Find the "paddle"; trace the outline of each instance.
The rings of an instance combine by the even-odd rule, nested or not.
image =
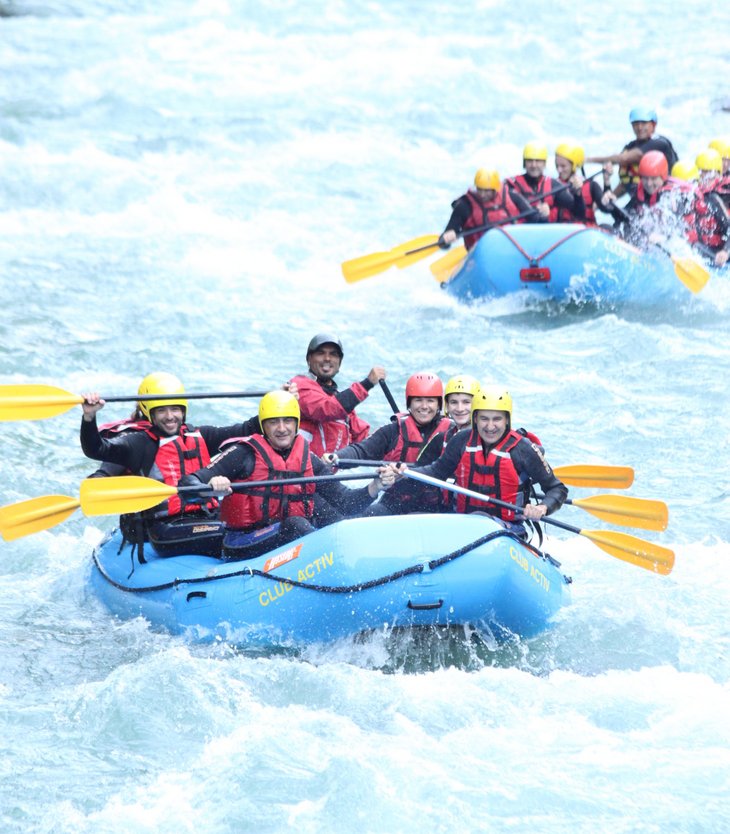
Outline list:
[[[38,384],[21,384],[17,385],[0,385],[0,421],[25,420],[35,420],[49,418],[66,412],[75,406],[83,404],[83,397],[53,386]],[[265,395],[268,391],[244,391],[242,392],[229,392],[177,394],[156,394],[150,398],[156,401],[188,399],[241,398],[257,398]],[[135,395],[102,397],[107,402],[137,402],[140,398],[140,394]]]
[[[689,257],[679,257],[674,255],[665,247],[657,242],[651,245],[653,245],[669,257],[673,262],[675,273],[681,282],[693,293],[698,293],[702,290],[709,280],[710,274],[700,263]]]
[[[23,501],[0,508],[0,534],[5,541],[11,541],[53,527],[62,522],[81,506],[79,500],[68,496],[60,495],[49,495]]]
[[[426,235],[401,244],[387,252],[379,252],[349,260],[342,263],[343,276],[348,283],[353,283],[380,273],[394,265],[405,267],[428,255],[431,250],[439,246],[440,235]],[[533,214],[533,210],[529,209],[513,216],[462,231],[457,238],[485,231],[500,225],[511,224]],[[570,188],[571,183],[564,183],[544,194],[536,195],[526,200],[528,204],[533,205]],[[602,172],[598,171],[585,180],[590,180]]]
[[[555,476],[565,484],[571,486],[593,488],[604,488],[623,489],[628,488],[633,484],[634,472],[631,467],[606,465],[569,465],[552,469]],[[337,458],[332,464],[340,468],[363,466],[382,466],[393,462],[364,459],[343,459]]]
[[[627,534],[613,531],[593,531],[581,529],[549,517],[543,517],[540,522],[553,525],[585,537],[592,541],[600,548],[614,557],[659,574],[666,575],[670,573],[674,564],[674,553],[670,550]],[[412,470],[406,470],[404,475],[418,481],[516,511],[521,512],[520,507],[432,477]]]
[[[580,499],[566,499],[565,503],[578,507],[605,521],[619,525],[644,529],[662,531],[666,529],[668,522],[668,508],[664,502],[627,496],[601,495]],[[536,498],[541,499],[545,496],[538,493]]]
[[[139,512],[156,506],[176,494],[188,495],[194,494],[204,498],[217,494],[206,485],[194,486],[173,487],[153,479],[140,476],[120,476],[114,477],[86,479],[80,486],[80,499],[82,511],[88,516],[93,516]],[[309,476],[292,478],[242,482],[232,484],[231,489],[236,492],[259,487],[292,485],[333,481],[362,480],[370,479],[377,476],[377,472],[356,474]]]
[[[399,410],[398,406],[385,380],[380,379],[379,382],[381,388],[394,414],[398,414]]]

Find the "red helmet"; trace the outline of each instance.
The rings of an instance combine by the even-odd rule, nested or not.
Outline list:
[[[668,160],[661,151],[653,150],[644,154],[641,159],[639,165],[639,175],[647,177],[660,177],[665,181],[668,176]]]
[[[429,372],[421,372],[412,375],[407,381],[405,392],[407,406],[411,397],[434,397],[439,399],[439,408],[443,402],[444,390],[443,383],[437,375]]]

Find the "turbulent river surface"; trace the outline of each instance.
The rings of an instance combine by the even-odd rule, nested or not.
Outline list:
[[[692,158],[716,135],[730,135],[728,38],[730,9],[697,2],[471,3],[458,8],[435,2],[136,1],[0,2],[0,383],[48,383],[75,392],[133,394],[141,377],[155,369],[177,373],[192,392],[272,388],[303,369],[307,340],[320,329],[335,330],[345,343],[341,382],[347,385],[381,363],[399,400],[409,373],[430,368],[445,378],[462,371],[511,389],[517,422],[539,433],[552,464],[609,463],[635,467],[634,495],[667,501],[671,525],[645,537],[676,551],[676,568],[664,578],[612,558],[584,537],[552,531],[548,547],[574,579],[571,601],[545,636],[498,647],[460,635],[377,635],[295,653],[254,654],[225,645],[201,646],[155,631],[143,620],[115,621],[89,590],[90,553],[114,518],[86,520],[80,512],[52,529],[0,546],[0,825],[2,834],[154,832],[584,832],[729,833],[729,505],[727,436],[730,280],[714,275],[704,292],[668,306],[536,305],[522,296],[464,306],[442,292],[424,261],[353,284],[343,282],[340,262],[443,229],[455,200],[482,164],[517,174],[526,141],[580,139],[589,155],[618,151],[631,136],[627,113],[636,103],[651,102],[681,157]],[[79,407],[49,420],[2,423],[1,504],[52,494],[77,495],[80,481],[95,467],[78,448]],[[191,403],[192,421],[223,424],[254,414],[254,400],[213,400]],[[376,390],[358,411],[375,427],[389,419],[389,404]],[[585,528],[604,524],[567,506],[560,518]],[[102,416],[121,419],[129,408],[110,404]]]

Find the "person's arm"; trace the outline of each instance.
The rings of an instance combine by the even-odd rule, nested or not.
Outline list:
[[[104,439],[99,432],[95,414],[90,420],[82,419],[80,433],[80,439],[82,450],[86,456],[92,459],[119,466],[136,474],[141,473],[146,474],[154,460],[154,443],[144,432],[130,432],[111,439]]]
[[[302,417],[317,423],[345,419],[355,408],[358,404],[364,400],[377,382],[370,379],[370,375],[361,381],[352,383],[348,388],[332,393],[326,392],[317,381],[305,376],[295,377],[299,390],[299,401]]]
[[[259,423],[258,416],[254,416],[243,422],[224,427],[214,426],[200,426],[199,430],[206,444],[209,453],[211,457],[217,454],[222,443],[227,440],[236,437],[246,437],[252,434],[260,433],[261,429]]]
[[[372,460],[383,460],[385,455],[396,446],[399,433],[399,425],[394,421],[381,427],[363,441],[351,444],[336,451],[337,458],[345,460],[361,459]]]
[[[531,482],[539,484],[543,492],[544,496],[537,505],[531,505],[532,509],[525,507],[525,517],[538,519],[543,515],[549,515],[558,510],[564,503],[568,495],[568,489],[556,476],[540,450],[530,440],[525,439],[511,450],[512,459],[518,472],[526,474]],[[539,508],[544,507],[544,512]]]
[[[527,223],[538,222],[542,220],[540,213],[527,200],[519,191],[513,189],[509,189],[509,195],[518,213],[527,215],[522,220]]]
[[[180,481],[180,485],[194,485],[196,481],[207,485],[215,477],[223,477],[233,481],[245,480],[250,477],[255,465],[255,457],[252,449],[246,444],[232,444],[217,456],[209,465],[186,476]]]
[[[471,433],[471,428],[461,430],[449,440],[441,456],[432,463],[426,466],[407,466],[419,472],[444,481],[453,476],[464,453],[465,448]]]
[[[463,196],[452,203],[453,210],[449,220],[444,230],[440,236],[438,243],[441,248],[448,248],[462,233],[465,225],[472,213],[471,205],[466,197]]]
[[[619,153],[602,156],[592,156],[585,159],[585,163],[597,163],[601,164],[610,163],[618,164],[624,167],[627,167],[640,161],[643,154],[641,148],[637,147],[629,150],[623,150]]]

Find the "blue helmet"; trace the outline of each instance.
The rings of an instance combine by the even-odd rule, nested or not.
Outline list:
[[[652,108],[644,106],[634,107],[630,112],[629,119],[631,123],[640,121],[645,122],[653,122],[656,124],[658,120],[656,110]]]

